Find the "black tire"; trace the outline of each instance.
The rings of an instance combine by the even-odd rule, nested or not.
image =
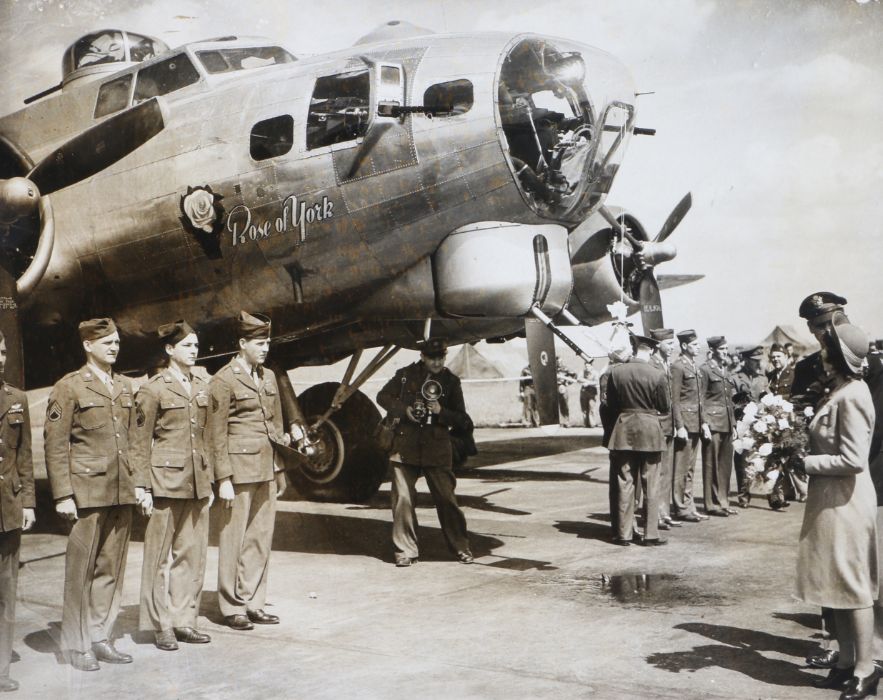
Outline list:
[[[307,467],[287,471],[289,482],[300,495],[310,500],[333,502],[363,502],[375,494],[387,473],[388,455],[376,445],[373,434],[381,413],[363,392],[356,392],[318,429],[318,452]],[[332,382],[312,386],[298,398],[308,423],[311,424],[328,409],[339,385]]]

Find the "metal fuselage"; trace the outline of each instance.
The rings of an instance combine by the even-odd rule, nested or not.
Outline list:
[[[151,363],[156,326],[183,317],[199,329],[203,356],[217,356],[234,351],[231,320],[242,307],[272,316],[274,341],[289,365],[326,362],[358,349],[392,342],[410,346],[421,337],[423,320],[433,316],[452,343],[513,333],[522,327],[522,317],[490,312],[479,319],[458,319],[439,305],[433,256],[447,236],[479,221],[574,228],[601,204],[617,164],[609,162],[592,200],[571,212],[541,206],[520,181],[500,116],[500,76],[513,48],[528,35],[492,35],[430,36],[364,46],[284,64],[213,76],[194,55],[217,44],[192,44],[172,51],[190,57],[200,73],[198,82],[158,98],[165,126],[156,137],[98,174],[51,195],[57,237],[48,269],[36,289],[22,304],[27,386],[48,385],[81,360],[75,326],[84,317],[113,316],[123,335],[120,369],[143,369]],[[469,80],[473,100],[466,111],[432,115],[420,111],[396,119],[377,116],[374,72],[370,114],[358,137],[310,149],[308,131],[316,126],[311,110],[318,78],[378,68],[385,61],[403,67],[406,105],[422,105],[432,85]],[[63,92],[0,120],[0,133],[36,162],[71,137],[101,121],[93,118],[98,90],[110,77],[64,88]],[[292,119],[293,142],[283,155],[254,159],[255,124],[287,115]],[[195,229],[182,202],[190,191],[210,187],[217,208],[211,231]],[[591,48],[579,48],[614,70],[619,100],[633,99],[627,73],[614,59]],[[593,104],[596,120],[615,89]],[[550,312],[561,310],[561,300],[551,303]],[[487,265],[506,265],[506,259],[490,260]],[[138,72],[137,65],[118,74]]]

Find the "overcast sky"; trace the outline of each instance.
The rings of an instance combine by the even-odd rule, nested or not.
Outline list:
[[[0,90],[0,115],[19,109],[23,98],[59,81],[62,50],[79,36],[97,28],[116,27],[157,36],[173,46],[196,39],[233,33],[271,36],[297,54],[312,54],[347,46],[381,22],[400,18],[441,33],[480,30],[532,31],[570,38],[597,46],[618,56],[632,70],[639,91],[655,92],[639,99],[637,125],[658,129],[656,137],[633,137],[608,202],[634,211],[653,235],[685,191],[693,191],[694,207],[671,240],[679,246],[679,258],[658,268],[660,273],[705,273],[703,282],[663,293],[667,326],[696,328],[702,335],[725,334],[741,342],[763,339],[775,324],[802,324],[795,311],[802,297],[814,291],[831,289],[849,298],[849,316],[874,336],[883,338],[883,238],[883,4],[877,0],[774,0],[762,1],[666,0],[599,1],[443,0],[342,1],[220,0],[0,0],[0,60],[4,67]]]

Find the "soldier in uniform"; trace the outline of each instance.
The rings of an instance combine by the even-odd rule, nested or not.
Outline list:
[[[698,513],[693,498],[693,476],[700,437],[700,428],[702,420],[702,395],[700,389],[699,371],[696,361],[701,349],[695,330],[689,329],[676,334],[680,347],[680,356],[671,364],[673,417],[675,431],[673,465],[673,500],[674,518],[680,521],[695,522],[706,520],[707,516]]]
[[[650,335],[658,344],[650,359],[651,365],[662,371],[665,375],[671,409],[660,421],[665,437],[665,446],[660,467],[658,500],[659,504],[659,528],[663,530],[669,530],[673,527],[681,527],[680,522],[672,519],[671,512],[674,460],[674,430],[671,363],[676,343],[673,329],[656,329],[650,331]]]
[[[215,479],[218,483],[218,496],[223,502],[219,539],[218,590],[219,605],[227,625],[236,630],[251,630],[255,624],[278,624],[280,618],[264,611],[269,563],[275,516],[277,492],[285,489],[284,472],[275,465],[274,444],[287,444],[290,440],[283,428],[282,409],[277,381],[273,372],[263,367],[269,350],[271,325],[269,318],[241,311],[238,323],[239,353],[212,378],[210,385],[212,411],[209,421],[209,435]]]
[[[130,380],[111,371],[120,347],[119,335],[112,319],[103,318],[80,322],[79,331],[87,361],[81,369],[67,375],[56,383],[49,397],[44,431],[46,464],[56,509],[61,517],[73,522],[67,545],[61,634],[63,647],[69,651],[71,665],[79,671],[97,671],[99,661],[116,664],[131,663],[132,657],[115,649],[112,638],[113,626],[119,610],[132,520],[132,505],[140,504],[143,512],[150,509],[145,486],[130,459],[129,440],[135,424],[134,397]]]
[[[31,431],[27,396],[24,392],[5,383],[3,376],[7,354],[5,338],[0,331],[0,692],[16,691],[20,684],[9,677],[13,641],[21,533],[32,528],[35,523],[35,497],[31,448]]]
[[[529,365],[522,370],[519,382],[519,397],[523,403],[522,424],[528,427],[540,427],[540,420],[537,405],[536,394]]]
[[[207,383],[192,373],[198,354],[198,339],[192,328],[184,320],[160,326],[158,335],[169,358],[168,366],[139,389],[136,395],[136,426],[132,442],[132,458],[136,468],[144,474],[143,481],[149,485],[153,507],[144,540],[139,629],[154,633],[156,646],[163,650],[178,650],[177,641],[208,644],[210,636],[195,630],[205,570],[213,475],[204,447],[204,433],[210,400]]]
[[[640,480],[644,494],[643,505],[644,534],[639,543],[646,546],[659,546],[667,543],[658,536],[658,483],[660,463],[665,446],[665,438],[659,419],[670,412],[669,391],[664,373],[650,364],[650,357],[657,341],[643,336],[633,335],[632,339],[635,355],[629,361],[612,367],[606,386],[606,399],[612,425],[608,446],[610,453],[611,472],[610,479],[617,482],[617,512],[611,512],[613,543],[626,546],[632,541],[635,505],[636,481]]]
[[[769,393],[780,396],[787,400],[791,398],[791,391],[794,380],[794,367],[789,356],[781,345],[775,343],[770,347],[769,356],[771,368],[767,373],[767,377],[769,384]]]
[[[730,480],[733,469],[733,442],[735,430],[735,418],[732,397],[733,382],[726,366],[729,357],[727,340],[722,336],[715,336],[707,339],[711,357],[700,369],[700,390],[702,394],[702,447],[703,487],[706,514],[725,517],[739,513],[730,507],[728,494]]]
[[[769,383],[762,370],[761,363],[763,356],[763,348],[758,346],[741,352],[742,368],[733,378],[733,395],[734,413],[737,420],[741,419],[745,407],[751,402],[758,402],[763,395],[768,393]],[[734,464],[738,488],[738,505],[743,508],[747,508],[750,502],[750,480],[748,476],[748,462],[744,453],[734,453]]]
[[[420,344],[421,360],[399,370],[378,393],[377,402],[398,422],[390,460],[392,471],[392,489],[391,494],[393,521],[392,537],[396,566],[407,567],[418,560],[418,552],[415,484],[421,475],[425,477],[435,504],[440,524],[449,548],[463,564],[472,564],[473,558],[469,544],[466,520],[456,501],[455,491],[456,481],[451,466],[452,454],[449,432],[454,427],[463,428],[468,420],[459,379],[444,366],[447,345],[440,339],[430,339]],[[425,396],[427,385],[435,388],[434,399]]]
[[[845,298],[830,292],[817,292],[806,297],[799,306],[798,313],[806,321],[809,330],[821,345],[823,338],[833,326],[849,322],[843,308],[847,302]],[[798,405],[815,407],[825,397],[825,373],[822,366],[821,349],[803,358],[794,365],[794,381],[791,388],[792,401]]]
[[[594,367],[593,359],[589,359],[585,363],[582,377],[580,381],[581,386],[580,391],[580,403],[583,416],[583,422],[585,427],[595,427],[598,421],[597,413],[598,409],[599,376]]]

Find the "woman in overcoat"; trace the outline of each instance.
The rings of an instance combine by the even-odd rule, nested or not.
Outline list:
[[[867,336],[857,327],[848,324],[835,327],[823,340],[823,360],[829,380],[827,397],[818,408],[810,426],[810,453],[803,464],[809,477],[809,489],[799,543],[797,571],[797,597],[808,603],[834,609],[840,653],[838,664],[827,677],[816,682],[817,687],[844,688],[842,700],[854,700],[875,693],[880,673],[874,665],[872,651],[874,622],[872,605],[878,596],[878,564],[876,518],[876,495],[868,468],[868,455],[875,414],[868,386],[861,380],[861,366],[868,349]]]

